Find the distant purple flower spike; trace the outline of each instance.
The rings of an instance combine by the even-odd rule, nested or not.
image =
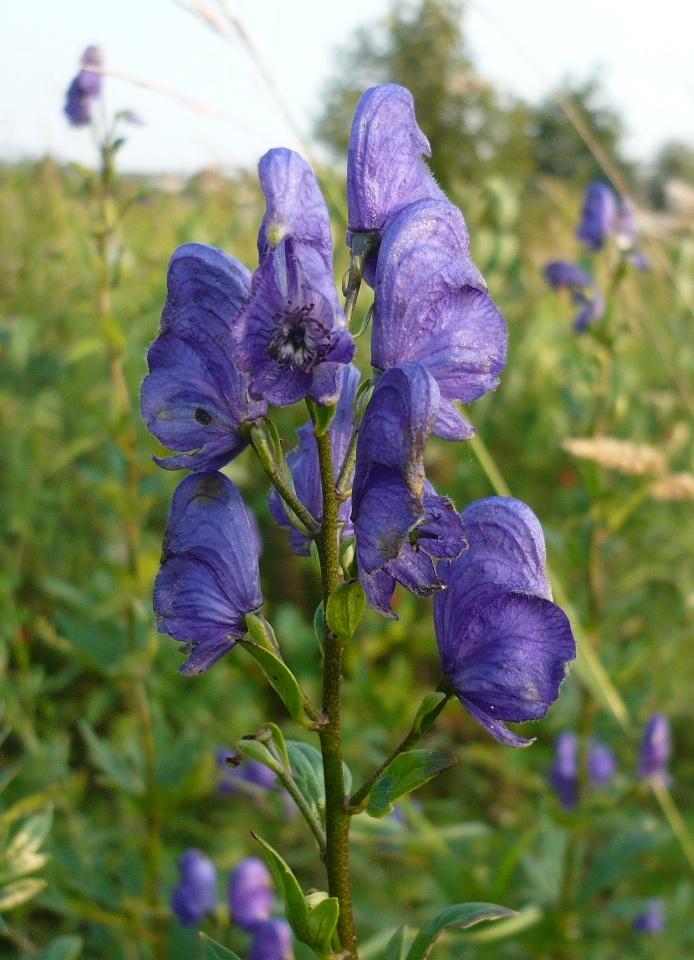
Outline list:
[[[599,182],[593,182],[588,185],[584,199],[582,218],[576,233],[577,238],[592,250],[601,250],[606,238],[614,234],[616,226],[618,213],[617,200],[613,191],[607,184]]]
[[[310,421],[298,429],[299,445],[287,454],[287,462],[290,468],[298,498],[316,519],[322,519],[323,505],[317,444],[313,431],[313,425]],[[354,402],[360,378],[358,369],[351,364],[345,367],[342,391],[334,418],[329,428],[335,480],[342,466],[354,425]],[[289,540],[292,551],[299,556],[309,556],[311,540],[293,526],[280,495],[273,489],[269,495],[270,512],[277,523],[289,530]],[[340,504],[338,518],[343,525],[342,538],[350,536],[354,533],[350,517],[351,511],[351,497]]]
[[[153,599],[157,630],[185,643],[182,651],[189,656],[179,671],[186,675],[196,675],[205,671],[230,650],[245,633],[245,614],[258,610],[263,602],[259,580],[258,557],[246,506],[234,484],[223,473],[193,473],[180,483],[173,496],[164,540],[161,565],[155,582]]]
[[[554,289],[558,289],[564,287],[592,287],[594,282],[592,277],[584,270],[575,264],[561,260],[557,260],[546,264],[544,271],[545,278],[549,286]]]
[[[604,786],[612,780],[617,771],[617,759],[609,747],[595,739],[590,741],[587,760],[589,777],[592,784],[596,787]]]
[[[454,562],[439,562],[438,573],[446,588],[434,598],[434,621],[443,669],[460,701],[498,741],[510,746],[525,746],[532,742],[509,731],[504,721],[520,722],[542,718],[557,697],[569,663],[577,655],[568,617],[551,600],[551,590],[546,571],[544,540],[540,524],[528,506],[510,497],[494,497],[472,503],[462,514],[464,535],[469,547]]]
[[[386,223],[407,205],[424,198],[446,199],[422,157],[431,155],[430,144],[416,123],[412,94],[405,88],[392,83],[369,88],[361,97],[353,119],[348,154],[347,185],[350,233],[375,232],[381,235]]]
[[[578,333],[584,333],[591,324],[603,316],[605,309],[605,302],[592,277],[580,267],[567,261],[557,260],[547,264],[544,269],[545,278],[549,286],[555,289],[565,287],[570,291],[572,302],[581,308],[574,320],[574,330]]]
[[[437,381],[441,394],[441,405],[434,433],[450,440],[468,440],[474,433],[473,428],[457,409],[452,401],[468,403],[495,389],[506,362],[507,334],[504,319],[487,293],[483,278],[471,259],[467,229],[462,215],[458,209],[446,201],[423,200],[407,207],[390,222],[383,238],[376,271],[372,345],[372,365],[381,371],[410,360],[422,364]]]
[[[664,902],[662,898],[655,897],[648,900],[645,910],[636,916],[633,922],[633,926],[634,930],[641,933],[654,934],[658,934],[663,931],[665,924]]]
[[[638,771],[640,778],[653,778],[668,784],[670,780],[667,770],[671,752],[671,737],[669,721],[665,713],[656,713],[649,720],[645,728],[641,744]]]
[[[95,46],[90,46],[85,51],[81,59],[82,69],[73,80],[68,90],[64,112],[73,126],[80,126],[87,125],[91,120],[91,112],[93,101],[100,95],[102,86],[102,73],[88,68],[93,67],[102,67],[102,55],[100,49]]]
[[[181,878],[173,893],[171,906],[172,910],[184,926],[200,925],[206,914],[215,910],[217,903],[217,872],[213,861],[206,855],[194,848],[189,848],[181,857],[178,862]]]
[[[249,758],[245,759],[236,767],[229,766],[226,762],[231,753],[224,748],[220,748],[216,755],[217,764],[221,777],[218,789],[220,793],[227,795],[242,793],[252,793],[256,796],[273,789],[277,784],[276,774],[269,768],[258,761]]]
[[[250,273],[241,263],[219,249],[199,244],[187,244],[177,249],[171,259],[168,272],[168,294],[162,315],[159,334],[148,354],[149,373],[141,387],[142,414],[150,431],[165,445],[182,454],[154,460],[167,469],[217,469],[236,457],[249,443],[250,423],[267,412],[266,404],[248,400],[248,377],[237,368],[231,358],[233,346],[231,326],[250,291]]]
[[[428,596],[441,587],[432,558],[456,557],[464,547],[460,519],[449,500],[437,496],[425,479],[423,461],[424,446],[438,416],[439,392],[436,382],[421,364],[407,363],[389,370],[380,377],[365,413],[359,434],[352,498],[352,518],[355,531],[360,578],[370,604],[385,617],[396,618],[391,603],[396,581],[419,596]]]
[[[575,734],[569,731],[564,731],[558,737],[556,743],[556,757],[555,762],[550,772],[550,781],[557,793],[562,806],[568,810],[575,808],[578,798],[578,740]]]
[[[336,403],[341,391],[342,365],[351,362],[356,346],[347,328],[344,314],[339,304],[332,274],[320,253],[314,248],[286,236],[267,256],[254,276],[252,294],[235,322],[234,334],[238,344],[233,355],[240,368],[250,375],[250,395],[278,406],[290,405],[308,396],[321,404]]]
[[[285,148],[276,148],[267,152],[259,161],[259,175],[267,206],[258,237],[258,247],[260,263],[264,262],[273,249],[287,236],[297,242],[314,248],[322,257],[328,269],[332,273],[333,246],[329,212],[314,173],[309,164],[297,153]]]
[[[271,918],[257,926],[254,932],[254,936],[249,955],[249,960],[293,960],[294,956],[291,928],[285,919],[278,918]]]
[[[275,900],[270,873],[261,859],[249,857],[241,861],[231,874],[229,885],[229,908],[232,921],[247,932],[255,932],[259,925],[269,919],[271,910]]]

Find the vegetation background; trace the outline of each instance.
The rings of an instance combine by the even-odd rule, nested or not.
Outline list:
[[[584,665],[573,672],[529,751],[502,749],[460,708],[445,711],[429,741],[455,755],[459,764],[403,806],[403,817],[355,821],[353,870],[363,958],[380,956],[386,932],[405,922],[414,930],[450,903],[484,899],[517,909],[515,919],[440,942],[440,958],[684,958],[694,950],[691,828],[694,823],[693,701],[694,537],[692,486],[664,501],[650,475],[574,457],[561,446],[568,437],[611,436],[656,450],[664,474],[692,474],[694,397],[694,152],[685,144],[666,144],[648,171],[621,153],[622,125],[593,77],[569,84],[538,106],[507,98],[479,78],[465,45],[460,8],[443,0],[423,0],[417,7],[397,5],[379,35],[360,31],[343,51],[314,132],[338,162],[319,171],[331,197],[344,197],[343,165],[353,109],[362,90],[376,82],[395,81],[413,90],[419,122],[432,143],[432,170],[469,225],[473,254],[510,326],[509,364],[497,392],[472,406],[470,416],[512,492],[532,506],[544,525],[550,557],[586,645],[606,668],[603,680]],[[109,201],[128,212],[112,231],[109,266],[111,303],[105,323],[98,255],[104,194],[95,172],[45,159],[0,167],[0,512],[2,528],[0,651],[0,957],[15,960],[133,960],[151,957],[158,937],[172,960],[195,957],[198,939],[167,912],[179,854],[192,845],[210,854],[224,878],[242,856],[257,853],[249,829],[256,828],[284,853],[306,887],[323,885],[307,829],[274,794],[251,797],[220,794],[215,752],[273,718],[301,739],[250,660],[238,649],[202,678],[183,679],[175,642],[154,633],[150,600],[170,498],[178,479],[147,460],[158,449],[137,414],[138,391],[165,297],[167,261],[175,247],[190,240],[222,247],[252,267],[263,202],[254,171],[227,178],[208,170],[171,190],[153,178],[121,177]],[[371,616],[348,652],[345,715],[346,756],[356,776],[369,773],[409,725],[414,704],[438,681],[438,657],[427,605],[400,591],[397,624]],[[549,259],[583,257],[574,235],[585,185],[608,172],[623,181],[636,201],[651,273],[629,272],[612,295],[607,322],[615,338],[573,333],[571,304],[545,286],[541,270]],[[315,564],[290,556],[286,536],[269,518],[262,472],[248,453],[227,468],[258,517],[264,548],[261,567],[268,614],[303,685],[315,690],[318,674],[312,619],[319,592]],[[563,811],[548,782],[555,736],[564,728],[593,733],[615,750],[619,775],[602,791],[586,792],[576,812]],[[666,711],[673,727],[672,798],[683,819],[674,821],[636,772],[639,736],[655,710]],[[432,441],[427,473],[460,507],[495,490],[471,447]],[[666,900],[666,933],[652,938],[633,931],[632,921],[652,895]],[[249,944],[221,908],[203,928],[244,956]],[[335,208],[336,278],[349,265],[339,211]],[[277,416],[288,449],[302,414],[283,410]],[[589,261],[604,289],[615,276],[609,256]],[[114,393],[114,371],[122,367],[131,409]]]

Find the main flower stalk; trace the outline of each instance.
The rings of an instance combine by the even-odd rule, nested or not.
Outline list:
[[[353,912],[351,885],[349,871],[349,830],[351,817],[346,808],[344,779],[341,722],[341,679],[343,646],[337,635],[327,627],[325,640],[323,678],[323,711],[328,723],[321,730],[320,735],[325,785],[326,819],[326,848],[325,859],[330,895],[338,898],[340,906],[337,930],[344,956],[352,960],[357,958],[357,943]],[[316,539],[321,570],[323,601],[326,606],[329,597],[340,581],[338,526],[339,499],[335,487],[330,436],[327,430],[316,437],[318,450],[323,500],[323,518],[321,530]],[[309,409],[315,424],[313,405],[309,402]]]

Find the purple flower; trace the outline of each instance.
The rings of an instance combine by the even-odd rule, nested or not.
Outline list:
[[[652,778],[660,781],[665,784],[670,781],[667,768],[671,752],[671,738],[669,721],[664,713],[656,713],[649,720],[645,728],[641,744],[638,771],[639,776],[643,778]]]
[[[568,810],[575,807],[578,799],[578,740],[575,734],[569,731],[565,731],[558,735],[556,743],[556,755],[555,762],[550,772],[550,781],[558,795],[562,806]]]
[[[348,244],[355,233],[375,233],[379,241],[389,220],[407,205],[424,198],[446,199],[423,158],[431,155],[430,144],[416,123],[412,94],[405,88],[392,83],[369,88],[361,97],[354,116],[348,152],[347,186],[349,217]],[[372,287],[376,255],[367,260],[365,278]]]
[[[498,386],[498,375],[506,364],[507,333],[504,319],[487,293],[482,276],[470,257],[468,232],[461,212],[447,201],[424,200],[409,205],[392,220],[385,231],[376,270],[372,347],[372,365],[381,371],[411,360],[422,364],[436,380],[440,388],[441,402],[434,433],[450,440],[466,440],[474,434],[473,428],[451,401],[470,403]]]
[[[298,498],[317,520],[322,520],[323,505],[317,445],[313,430],[313,425],[310,421],[298,429],[299,445],[287,455],[287,462],[290,468]],[[351,364],[345,368],[342,391],[335,415],[329,428],[335,478],[336,480],[344,459],[354,426],[354,402],[360,378],[359,371]],[[293,526],[282,500],[274,488],[269,495],[270,512],[277,523],[289,530],[289,540],[292,551],[299,556],[309,556],[311,541],[299,530]],[[343,524],[342,537],[352,536],[353,530],[350,518],[351,509],[351,497],[339,504],[339,520]]]
[[[293,960],[294,956],[291,928],[285,919],[278,918],[272,918],[259,924],[254,931],[254,936],[250,951],[248,960]]]
[[[449,500],[437,496],[425,479],[423,457],[425,443],[437,420],[440,397],[436,380],[419,363],[406,363],[388,370],[380,377],[365,413],[358,440],[352,499],[352,519],[355,530],[359,576],[370,604],[386,617],[397,619],[390,605],[396,580],[418,596],[429,596],[441,587],[432,558],[455,558],[464,547],[460,518]]]
[[[549,286],[555,289],[565,287],[570,290],[572,302],[581,308],[573,321],[574,330],[578,333],[584,333],[592,323],[603,316],[605,309],[605,302],[592,277],[586,271],[574,264],[561,260],[549,262],[544,269],[545,278]]]
[[[250,375],[250,395],[278,406],[290,405],[308,396],[323,405],[337,402],[342,386],[342,365],[351,362],[356,346],[348,330],[333,280],[332,247],[328,211],[310,167],[296,154],[283,149],[270,151],[260,162],[261,182],[267,198],[267,208],[258,239],[260,265],[253,277],[251,295],[234,322],[235,359],[241,369]]]
[[[173,891],[171,906],[173,912],[186,927],[200,924],[207,913],[212,912],[217,904],[217,872],[213,861],[206,855],[194,848],[187,849],[179,860],[178,865],[181,876],[180,882]]]
[[[562,806],[567,810],[575,807],[578,799],[579,768],[578,739],[573,732],[565,731],[557,737],[555,762],[550,772],[550,781],[559,796]],[[594,787],[605,786],[613,777],[617,768],[616,758],[610,749],[599,741],[591,740],[588,746],[587,762],[589,779]]]
[[[73,126],[80,126],[87,125],[91,120],[91,110],[93,101],[100,95],[102,84],[102,73],[88,68],[93,67],[102,67],[102,55],[100,49],[95,46],[89,46],[85,51],[82,57],[81,62],[83,68],[72,81],[67,93],[67,97],[64,112]]]
[[[248,445],[250,422],[266,414],[266,404],[248,400],[248,377],[239,370],[231,359],[233,345],[231,325],[250,291],[250,273],[242,264],[221,250],[198,244],[187,244],[175,250],[168,268],[168,293],[161,320],[159,335],[148,352],[149,373],[141,387],[142,414],[150,431],[166,446],[181,453],[177,456],[153,459],[164,468],[217,469],[236,457]]]
[[[243,793],[249,793],[255,796],[273,789],[277,783],[276,773],[258,761],[248,758],[244,759],[238,766],[234,767],[229,766],[226,761],[231,754],[229,750],[221,747],[216,754],[217,764],[221,777],[218,789],[221,794],[228,795]]]
[[[434,621],[443,670],[460,701],[499,742],[511,746],[525,746],[532,742],[509,731],[504,721],[520,722],[542,718],[557,697],[569,663],[577,655],[568,617],[551,600],[551,590],[546,571],[544,538],[538,520],[527,505],[510,497],[493,497],[472,503],[461,515],[468,548],[453,562],[439,562],[438,573],[446,588],[434,598]]]
[[[592,784],[596,787],[604,786],[612,780],[617,771],[617,759],[610,748],[595,738],[589,744],[587,763],[589,776]]]
[[[241,861],[231,874],[229,885],[229,908],[232,921],[247,932],[255,932],[259,925],[268,920],[275,899],[270,874],[262,860],[250,856]]]
[[[657,934],[663,931],[665,922],[664,907],[664,902],[662,898],[655,897],[648,900],[645,910],[636,916],[633,922],[633,927],[637,932],[651,934]]]
[[[593,182],[588,185],[584,198],[582,218],[576,232],[576,237],[591,250],[601,250],[606,238],[613,235],[615,231],[618,213],[617,201],[614,192],[607,184],[599,182]]]
[[[161,565],[155,582],[153,603],[157,630],[185,642],[182,651],[189,656],[179,671],[189,676],[204,672],[228,652],[245,633],[245,614],[258,610],[263,602],[259,580],[258,557],[247,509],[236,486],[222,473],[208,472],[189,475],[179,484],[173,496],[163,546]]]

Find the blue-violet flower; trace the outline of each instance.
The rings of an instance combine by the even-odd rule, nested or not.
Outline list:
[[[441,587],[432,558],[456,558],[464,546],[460,518],[450,501],[437,495],[425,480],[423,458],[425,443],[437,420],[440,398],[437,382],[420,363],[406,363],[386,371],[379,379],[365,413],[358,440],[352,498],[352,519],[355,531],[359,574],[369,603],[384,616],[396,619],[391,603],[396,580],[418,596],[429,596]]]
[[[155,459],[159,465],[168,469],[217,469],[236,457],[248,445],[251,422],[267,413],[266,404],[248,400],[248,376],[240,371],[230,357],[233,346],[231,325],[250,292],[250,273],[241,263],[221,250],[193,242],[179,247],[172,256],[168,271],[168,293],[161,320],[159,335],[148,352],[149,373],[141,387],[142,414],[151,433],[163,444],[181,454]]]
[[[576,265],[560,259],[547,264],[544,269],[545,278],[549,286],[555,289],[565,287],[570,291],[572,302],[581,308],[573,321],[574,330],[578,333],[584,333],[591,324],[603,316],[605,309],[605,302],[603,297],[589,273]]]
[[[665,923],[664,902],[662,898],[658,897],[648,899],[645,910],[636,916],[633,922],[633,927],[635,931],[642,933],[653,934],[657,934],[663,931]]]
[[[85,51],[81,59],[82,68],[72,82],[68,90],[64,112],[73,126],[83,126],[89,124],[91,120],[92,103],[100,94],[102,86],[102,73],[89,68],[102,66],[102,52],[97,46],[89,46]]]
[[[248,932],[254,932],[260,923],[268,920],[275,900],[271,876],[263,861],[255,857],[248,857],[241,861],[233,871],[230,877],[228,897],[230,914],[233,922]]]
[[[486,291],[484,280],[470,257],[468,232],[462,215],[458,209],[446,201],[424,200],[406,206],[387,226],[381,247],[376,273],[372,344],[372,365],[381,371],[410,360],[422,364],[436,380],[440,388],[441,402],[434,433],[448,440],[465,440],[475,434],[472,426],[460,413],[452,401],[468,403],[495,389],[506,362],[507,336],[505,321]]]
[[[617,201],[614,193],[608,185],[602,182],[594,181],[589,184],[586,190],[583,203],[582,218],[576,232],[577,238],[591,250],[600,250],[604,244],[606,238],[614,234],[618,215]]]
[[[267,198],[267,208],[258,239],[260,264],[253,277],[251,295],[234,322],[234,335],[237,345],[233,355],[240,368],[250,375],[250,395],[278,406],[290,405],[308,396],[321,404],[337,403],[342,383],[342,365],[352,361],[355,349],[334,285],[329,214],[314,175],[307,163],[290,150],[273,150],[261,160],[261,182]]]
[[[181,879],[173,892],[171,906],[172,910],[184,926],[191,926],[200,924],[207,913],[212,912],[217,904],[217,873],[214,863],[207,855],[194,848],[189,848],[180,858],[178,863]]]
[[[281,918],[273,917],[259,924],[255,929],[248,960],[293,960],[294,955],[291,929],[287,921]]]
[[[235,484],[220,472],[190,474],[178,486],[173,497],[164,538],[161,565],[155,582],[153,603],[157,630],[185,643],[181,651],[189,656],[179,671],[186,675],[196,675],[207,670],[232,648],[245,633],[245,614],[258,610],[263,602],[259,579],[258,556],[247,509]]]
[[[542,718],[557,697],[569,663],[577,653],[568,618],[551,600],[551,590],[546,571],[545,546],[541,526],[529,506],[514,498],[494,497],[473,502],[462,514],[467,549],[453,562],[439,562],[438,573],[446,588],[434,597],[434,621],[443,670],[459,700],[499,742],[519,748],[532,742],[509,731],[504,721],[520,722]]]
[[[348,242],[350,246],[355,233],[370,233],[379,242],[389,220],[407,205],[423,198],[446,199],[423,158],[431,156],[430,143],[417,125],[412,94],[404,87],[393,84],[385,84],[367,89],[358,103],[353,120],[348,151],[347,188],[349,217]],[[364,275],[368,283],[373,286],[376,257],[375,253],[367,259]]]

